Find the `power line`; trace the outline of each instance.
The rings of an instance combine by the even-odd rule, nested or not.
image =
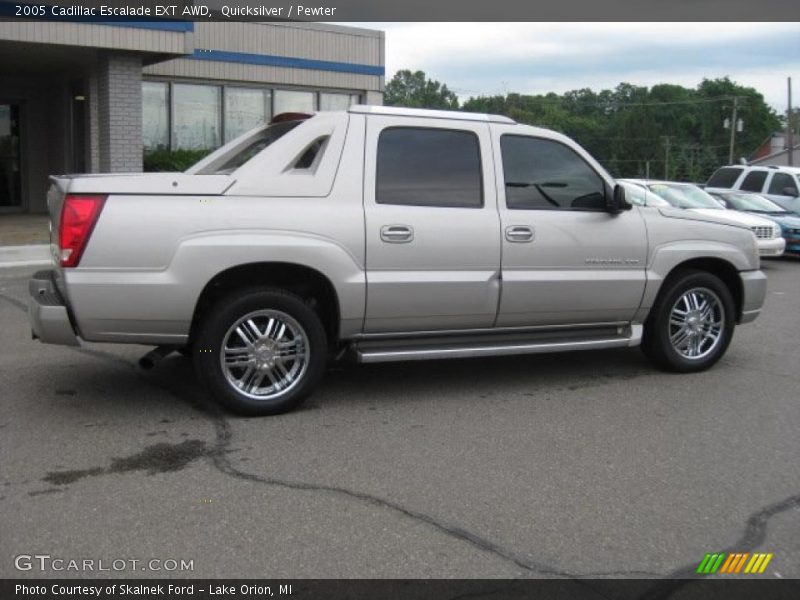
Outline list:
[[[583,142],[587,140],[600,141],[647,141],[655,143],[659,143],[663,137],[615,137],[593,136],[585,136],[577,134],[573,136]],[[675,143],[679,145],[695,144],[700,143],[696,140],[688,139],[676,141]],[[703,148],[727,148],[729,144],[712,145],[702,145]]]
[[[557,98],[548,98],[539,96],[520,94],[516,94],[532,104],[552,104],[566,107],[571,105],[581,107],[615,108],[659,106],[698,104],[721,102],[733,102],[737,96],[723,96],[711,98],[703,98],[657,102],[619,102],[614,100],[589,102],[582,99],[572,100],[563,97]],[[466,101],[497,98],[508,99],[509,93],[504,97],[500,94],[486,95],[482,94],[476,97],[472,96]],[[747,101],[746,97],[738,96],[740,101]],[[524,106],[512,106],[508,108],[524,108]]]

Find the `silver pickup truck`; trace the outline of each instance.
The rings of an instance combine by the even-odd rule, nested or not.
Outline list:
[[[48,343],[110,342],[157,345],[147,361],[175,350],[191,355],[204,386],[228,409],[247,414],[275,414],[297,407],[318,383],[329,359],[350,356],[361,362],[468,357],[640,346],[659,367],[684,372],[706,369],[724,355],[736,324],[753,321],[761,310],[767,286],[751,230],[682,209],[629,205],[622,189],[588,153],[565,136],[498,116],[355,105],[345,112],[282,115],[222,147],[184,173],[54,176],[48,200],[52,220],[54,269],[38,272],[30,282],[30,318],[34,337]]]

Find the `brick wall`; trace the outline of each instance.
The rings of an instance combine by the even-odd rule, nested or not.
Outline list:
[[[137,172],[142,170],[142,109],[141,78],[142,64],[140,56],[118,53],[106,53],[99,58],[97,70],[97,118],[99,171],[104,172]]]

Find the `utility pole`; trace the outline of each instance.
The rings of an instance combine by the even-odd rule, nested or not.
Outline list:
[[[728,165],[733,164],[734,158],[734,154],[735,134],[737,126],[737,119],[738,97],[733,97],[733,104],[732,119],[730,124],[731,134],[730,138],[729,161]]]
[[[669,163],[670,141],[672,136],[661,136],[665,142],[665,158],[664,179],[669,181]]]
[[[787,132],[788,166],[793,166],[793,142],[792,119],[793,114],[792,105],[792,80],[789,76],[787,81],[788,87],[788,94],[787,117]]]

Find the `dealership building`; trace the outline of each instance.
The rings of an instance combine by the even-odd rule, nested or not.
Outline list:
[[[77,172],[141,172],[145,150],[202,150],[214,148],[283,111],[341,110],[354,103],[382,104],[384,81],[384,36],[382,31],[307,22],[260,23],[250,22],[149,22],[110,23],[0,21],[0,214],[12,212],[46,212],[45,199],[49,174]]]

